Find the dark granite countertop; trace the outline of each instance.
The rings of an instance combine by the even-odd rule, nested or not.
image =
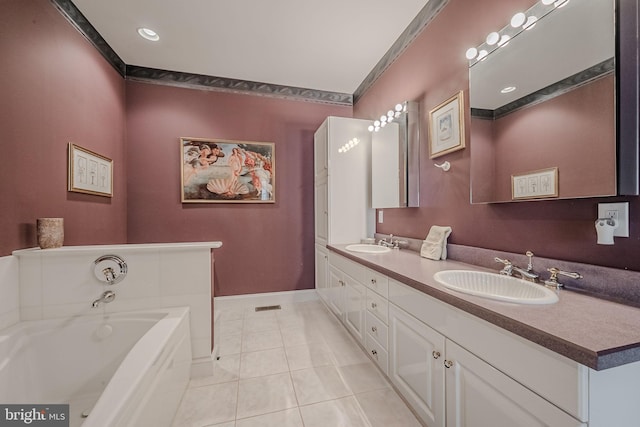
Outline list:
[[[634,362],[640,361],[640,309],[568,290],[559,290],[559,302],[548,305],[532,305],[508,303],[469,295],[448,289],[433,279],[433,274],[441,270],[464,269],[487,270],[483,268],[452,260],[436,261],[423,258],[416,252],[408,250],[396,250],[383,254],[373,254],[350,252],[345,249],[346,245],[327,245],[330,250],[473,315],[595,370],[602,370]]]

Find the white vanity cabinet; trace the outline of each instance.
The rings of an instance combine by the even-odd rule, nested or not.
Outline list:
[[[330,289],[328,277],[329,272],[328,271],[329,266],[328,257],[328,250],[325,246],[315,243],[315,267],[316,289],[319,296],[327,303],[330,296]]]
[[[445,427],[445,401],[444,397],[445,385],[444,366],[445,338],[439,333],[392,304],[389,304],[389,324],[390,334],[389,352],[390,358],[388,375],[391,381],[429,427]],[[491,424],[498,426],[507,424]]]
[[[579,421],[549,402],[452,341],[446,340],[446,357],[444,363],[446,373],[446,427],[485,427],[489,426],[534,427],[538,426],[571,427],[587,426],[587,424]]]
[[[329,277],[317,264],[326,253],[319,248],[332,243],[357,243],[363,238],[373,236],[374,228],[374,210],[370,208],[370,146],[371,135],[367,128],[372,122],[366,120],[338,117],[328,117],[317,130],[314,135],[314,221],[316,252],[316,288],[321,297],[328,303],[326,296],[335,292],[325,292],[321,289],[333,289],[332,285],[326,281]],[[352,141],[358,141],[348,150],[343,150],[342,147]],[[339,306],[338,300],[334,298],[334,306]],[[356,292],[362,289],[351,289]]]
[[[364,267],[343,257],[330,252],[329,257],[330,297],[325,301],[334,313],[345,325],[350,332],[360,343],[364,343],[365,329],[365,314],[366,288],[361,282],[362,272]],[[323,293],[318,289],[321,294]]]

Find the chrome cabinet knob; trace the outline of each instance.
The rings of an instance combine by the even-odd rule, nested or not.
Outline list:
[[[441,357],[441,353],[437,351],[434,350],[432,353],[433,358],[435,359],[439,359]]]
[[[450,360],[445,360],[444,363],[445,368],[449,369],[450,368],[454,365],[454,362]]]
[[[378,283],[377,282],[375,278],[373,278],[372,280],[371,278],[371,283],[374,284]]]
[[[376,333],[377,332],[377,328],[376,326],[372,326],[371,330],[372,330],[373,333]]]
[[[374,302],[373,303],[372,301],[371,306],[374,310],[377,306],[378,305]]]
[[[377,359],[378,359],[377,352],[376,350],[371,350],[372,355]]]

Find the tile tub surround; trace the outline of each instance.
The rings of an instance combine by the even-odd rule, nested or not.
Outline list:
[[[19,318],[19,272],[18,259],[12,256],[0,257],[0,295],[2,296],[0,299],[0,329],[6,328],[18,322]]]
[[[190,310],[190,329],[192,345],[193,365],[192,375],[211,375],[211,250],[221,246],[221,242],[196,242],[190,243],[78,246],[69,246],[47,250],[31,249],[14,251],[13,256],[19,263],[19,299],[20,321],[58,318],[99,313],[109,313],[167,307],[188,306]],[[94,262],[99,256],[114,254],[124,259],[128,266],[128,273],[120,283],[109,286],[98,280],[93,271]],[[113,302],[92,309],[91,303],[108,289],[117,294]]]
[[[215,363],[213,377],[192,379],[173,423],[175,427],[195,426],[220,427],[330,427],[420,427],[420,423],[373,363],[336,318],[316,297],[312,300],[300,301],[280,301],[281,310],[255,312],[255,307],[263,304],[247,305],[245,301],[234,301],[217,304],[219,310],[217,331],[222,337],[220,357]],[[271,336],[271,344],[265,343],[263,349],[255,350],[256,333]]]
[[[480,269],[484,268],[453,260],[433,261],[420,257],[417,252],[406,250],[393,251],[380,255],[357,253],[346,251],[346,245],[328,245],[330,250],[357,262],[446,303],[595,370],[601,370],[640,361],[640,309],[568,290],[560,290],[557,304],[538,306],[531,306],[499,302],[452,291],[433,280],[433,274],[441,270],[462,269]]]

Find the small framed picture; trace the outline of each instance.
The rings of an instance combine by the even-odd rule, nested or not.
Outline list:
[[[551,168],[524,173],[519,175],[512,175],[511,179],[512,183],[512,200],[520,200],[558,197],[558,167]]]
[[[68,191],[108,197],[113,197],[113,160],[106,157],[69,142],[68,147]]]
[[[464,118],[464,109],[463,90],[442,103],[429,112],[429,150],[430,158],[434,158],[465,148]]]

